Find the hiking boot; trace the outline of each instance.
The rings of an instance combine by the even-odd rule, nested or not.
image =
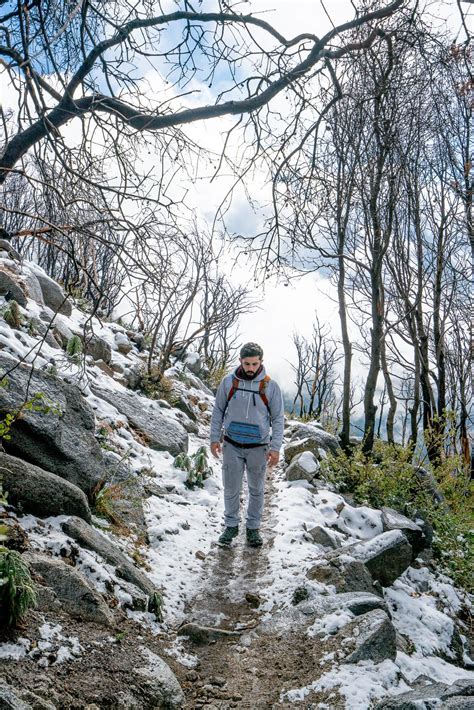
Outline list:
[[[247,544],[252,547],[258,547],[262,545],[263,541],[261,537],[258,529],[251,529],[247,528],[246,532]]]
[[[230,546],[233,539],[235,537],[238,535],[238,527],[226,527],[224,531],[220,536],[218,540],[218,544],[225,546]]]

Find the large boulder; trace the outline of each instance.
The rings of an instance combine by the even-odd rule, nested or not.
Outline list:
[[[285,477],[288,481],[301,480],[311,481],[317,474],[319,470],[319,463],[313,453],[309,451],[304,451],[304,452],[294,457],[285,471]]]
[[[371,661],[375,663],[380,663],[387,659],[394,660],[396,656],[396,631],[386,612],[380,609],[376,609],[366,613],[345,625],[335,636],[335,644],[345,653],[344,663],[357,663],[361,661]]]
[[[89,525],[79,518],[75,517],[71,517],[61,525],[64,532],[78,542],[80,546],[92,550],[102,557],[105,561],[115,567],[118,576],[135,585],[147,595],[149,607],[152,609],[155,596],[158,591],[152,582],[141,570],[137,568],[127,556],[112,542],[102,533]]]
[[[341,450],[337,437],[324,430],[320,425],[310,424],[301,424],[293,433],[291,437],[291,442],[295,442],[299,440],[308,438],[313,440],[318,447],[335,455],[337,455]]]
[[[54,558],[39,553],[27,552],[22,556],[33,572],[41,576],[45,582],[56,594],[64,610],[70,615],[76,618],[108,626],[112,625],[113,617],[102,596],[94,589],[90,585],[83,575],[60,559]]]
[[[364,563],[374,580],[378,581],[384,587],[390,586],[408,567],[412,560],[412,548],[402,530],[393,530],[376,536],[370,540],[361,542],[344,549],[344,554],[349,555]]]
[[[5,296],[16,301],[22,307],[26,306],[27,302],[27,297],[24,286],[20,281],[18,275],[12,270],[5,265],[3,263],[0,267],[0,295]]]
[[[0,479],[4,488],[8,493],[8,501],[12,504],[19,507],[24,511],[42,517],[62,515],[74,515],[85,520],[91,520],[91,515],[87,499],[83,491],[73,484],[52,473],[0,451]]]
[[[36,266],[34,269],[34,273],[40,284],[44,303],[55,312],[70,316],[72,312],[72,306],[70,301],[59,284],[48,276],[41,268]]]
[[[168,414],[163,413],[157,403],[147,399],[133,392],[116,390],[112,391],[106,390],[94,384],[92,388],[94,394],[116,407],[119,412],[126,416],[131,427],[143,435],[147,441],[149,447],[156,450],[165,450],[175,455],[188,449],[188,434],[182,425]]]
[[[7,375],[8,385],[0,390],[0,417],[18,410],[37,393],[41,393],[49,403],[54,405],[54,410],[47,412],[24,409],[21,416],[11,428],[11,439],[4,442],[4,448],[9,453],[23,459],[72,482],[88,494],[104,475],[104,461],[101,449],[94,436],[95,422],[93,411],[80,392],[79,388],[43,371],[33,369],[0,353],[0,367]]]
[[[320,449],[324,451],[328,451],[333,454],[337,454],[340,450],[339,444],[336,437],[323,431],[316,430],[308,436],[302,439],[298,439],[287,444],[284,449],[284,454],[286,463],[291,462],[294,457],[306,451],[312,452],[318,460],[321,458]]]
[[[331,560],[322,560],[307,571],[306,575],[308,579],[317,581],[324,584],[334,586],[337,592],[361,592],[372,593],[378,591],[374,585],[374,581],[371,575],[365,566],[361,561],[348,558],[345,554],[340,558],[336,557]]]
[[[424,685],[406,693],[400,694],[383,700],[376,705],[376,710],[431,710],[431,708],[439,708],[444,710],[449,707],[455,709],[470,708],[471,710],[474,706],[474,681],[470,680],[458,680],[454,684],[450,685],[443,683],[435,683]]]
[[[402,514],[395,510],[387,507],[382,507],[382,523],[384,532],[395,530],[401,530],[407,538],[412,547],[414,558],[426,545],[426,539],[422,528],[417,524]]]
[[[20,692],[4,682],[0,679],[0,707],[3,710],[33,710],[33,706],[23,701],[20,696]]]

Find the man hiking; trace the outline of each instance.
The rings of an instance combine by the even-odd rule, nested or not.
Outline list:
[[[223,476],[225,513],[225,528],[218,541],[220,545],[229,546],[237,534],[240,516],[240,499],[244,470],[247,472],[248,494],[247,527],[246,532],[247,544],[257,548],[263,543],[259,530],[263,510],[265,477],[267,462],[271,468],[278,463],[284,428],[284,412],[282,396],[278,384],[267,376],[263,364],[263,350],[258,344],[249,342],[240,349],[240,366],[221,381],[217,392],[211,422],[211,452],[216,459],[222,451],[223,457],[222,472]]]

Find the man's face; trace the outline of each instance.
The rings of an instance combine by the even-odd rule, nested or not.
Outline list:
[[[251,377],[255,375],[259,369],[262,363],[262,361],[259,357],[255,356],[247,357],[240,359],[241,365],[246,375]]]

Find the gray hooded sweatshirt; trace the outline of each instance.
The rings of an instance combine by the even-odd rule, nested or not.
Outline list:
[[[279,451],[283,442],[284,419],[284,411],[282,395],[279,386],[273,379],[266,384],[265,392],[269,406],[269,412],[259,392],[260,381],[264,379],[266,375],[264,366],[261,371],[252,381],[238,378],[236,374],[237,370],[225,377],[220,384],[216,396],[211,423],[210,443],[222,441],[222,434],[241,444],[263,444],[270,443],[270,450]],[[239,380],[239,386],[227,404],[227,399],[235,377]]]

